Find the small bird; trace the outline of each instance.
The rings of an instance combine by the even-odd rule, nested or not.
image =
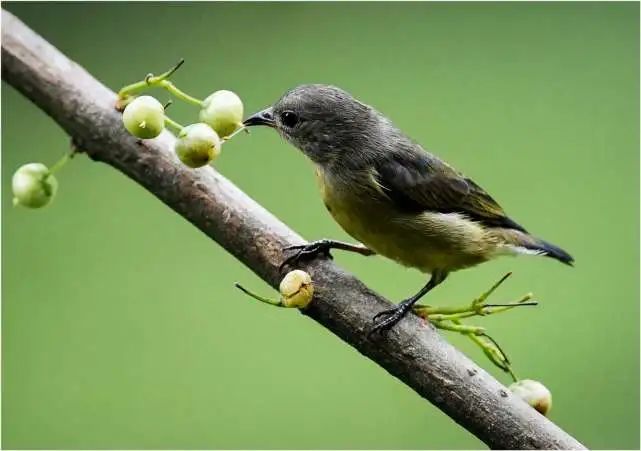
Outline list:
[[[373,331],[386,331],[400,320],[420,298],[445,280],[450,272],[470,267],[502,255],[544,255],[571,266],[574,259],[561,248],[529,234],[521,225],[509,218],[497,202],[477,184],[403,134],[391,121],[372,107],[359,101],[343,90],[330,85],[311,84],[299,86],[285,93],[274,105],[255,114],[244,121],[245,126],[267,126],[276,129],[281,136],[304,153],[315,165],[322,198],[327,209],[339,225],[351,236],[363,244],[352,244],[326,239],[287,248],[297,252],[284,261],[283,265],[322,254],[329,255],[329,249],[341,249],[367,255],[378,254],[431,275],[426,285],[414,295],[404,300],[392,309],[383,311],[375,316]]]

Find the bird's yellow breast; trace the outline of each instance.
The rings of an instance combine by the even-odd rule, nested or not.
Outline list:
[[[480,225],[457,214],[448,214],[425,212],[417,214],[409,214],[401,213],[375,182],[370,173],[365,172],[358,174],[351,173],[349,179],[339,179],[318,167],[317,176],[322,198],[329,212],[340,226],[351,236],[377,253],[407,266],[416,268],[424,272],[432,272],[435,268],[450,271],[474,265],[490,258],[484,229]]]

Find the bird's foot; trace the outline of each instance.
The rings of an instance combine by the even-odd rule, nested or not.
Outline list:
[[[284,248],[284,251],[296,251],[294,254],[286,258],[280,265],[279,269],[282,273],[283,268],[288,265],[292,266],[302,260],[310,260],[320,255],[332,259],[334,259],[330,253],[330,249],[332,248],[332,240],[322,239],[307,244],[290,246]]]
[[[380,312],[374,316],[372,321],[376,323],[368,334],[368,337],[377,332],[382,333],[388,330],[401,320],[412,308],[415,299],[411,298],[400,303],[393,308]],[[378,321],[380,317],[382,320]]]

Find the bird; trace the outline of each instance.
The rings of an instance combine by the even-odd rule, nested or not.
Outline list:
[[[430,276],[426,284],[415,294],[374,316],[372,332],[385,332],[403,318],[422,297],[444,281],[450,273],[477,265],[503,255],[537,255],[546,256],[572,266],[575,259],[563,249],[533,235],[507,215],[501,206],[479,185],[408,137],[387,118],[373,107],[356,99],[349,93],[335,86],[322,84],[304,84],[287,91],[272,105],[248,117],[243,123],[244,127],[264,126],[273,128],[288,142],[301,151],[314,163],[322,199],[328,211],[345,232],[360,243],[354,244],[327,239],[285,248],[296,253],[283,261],[283,266],[321,255],[330,256],[330,249],[339,249],[367,255],[382,255],[404,266],[414,268]]]

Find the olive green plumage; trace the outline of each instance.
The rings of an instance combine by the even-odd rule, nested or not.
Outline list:
[[[521,225],[509,218],[499,204],[478,185],[407,137],[379,112],[336,87],[324,85],[302,85],[286,93],[271,107],[245,120],[247,125],[267,125],[273,127],[287,140],[302,151],[314,162],[323,200],[330,213],[346,232],[375,252],[403,264],[433,275],[432,280],[420,293],[407,300],[408,305],[414,304],[419,297],[445,279],[447,273],[475,265],[501,255],[531,254],[547,256],[572,265],[573,258],[560,248],[529,234]]]

